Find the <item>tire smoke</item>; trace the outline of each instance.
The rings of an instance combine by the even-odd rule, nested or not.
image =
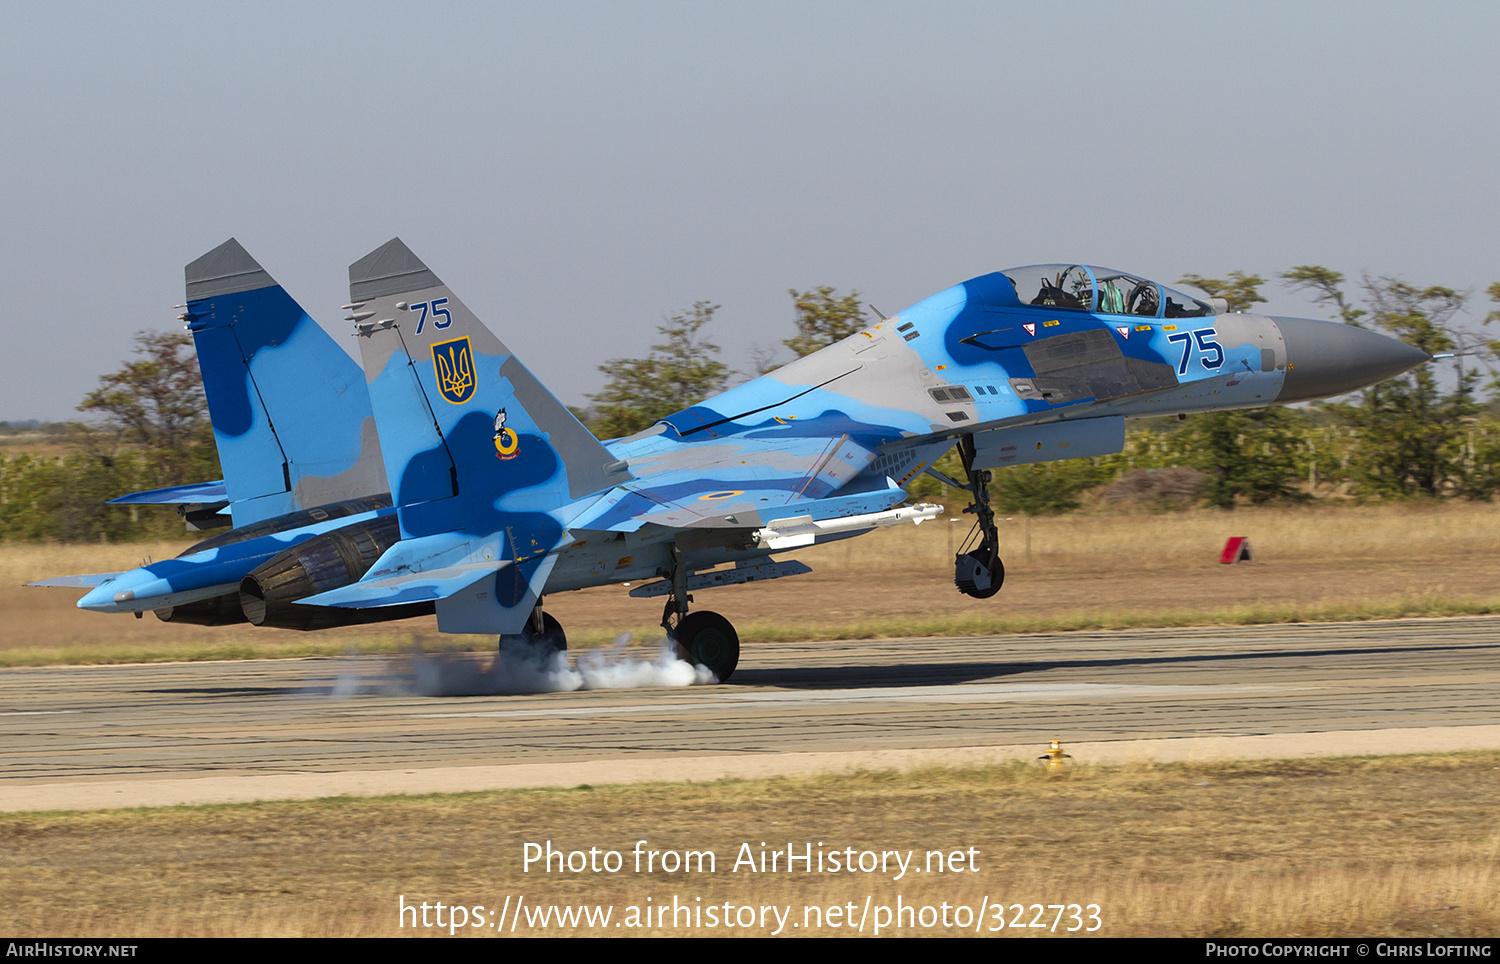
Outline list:
[[[588,689],[618,689],[652,687],[677,687],[718,683],[708,668],[681,660],[672,641],[664,639],[651,655],[630,652],[631,633],[619,636],[611,646],[579,651],[572,663],[567,651],[553,651],[519,642],[503,641],[495,658],[487,667],[466,654],[428,654],[418,651],[406,660],[388,664],[377,679],[362,677],[352,668],[341,672],[330,694],[336,698],[362,694],[438,696],[520,695]]]

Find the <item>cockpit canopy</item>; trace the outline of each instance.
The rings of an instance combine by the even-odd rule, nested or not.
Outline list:
[[[1000,272],[1010,280],[1022,305],[1152,318],[1183,318],[1209,316],[1215,313],[1210,305],[1164,285],[1119,271],[1090,265],[1042,264],[1009,269]]]

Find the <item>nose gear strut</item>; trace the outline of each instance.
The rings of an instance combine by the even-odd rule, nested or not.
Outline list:
[[[1004,568],[999,556],[997,530],[994,513],[990,503],[988,487],[992,477],[990,470],[974,469],[975,447],[972,435],[966,435],[959,442],[959,450],[973,501],[962,511],[976,515],[975,526],[955,559],[955,585],[961,593],[976,598],[988,598],[999,592],[1004,580]],[[978,547],[967,549],[977,533],[979,537]]]

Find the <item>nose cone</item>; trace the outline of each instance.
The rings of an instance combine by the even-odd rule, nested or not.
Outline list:
[[[1431,359],[1425,351],[1376,332],[1333,322],[1272,316],[1286,343],[1288,365],[1283,386],[1276,402],[1285,403],[1326,398],[1346,393],[1401,374]]]

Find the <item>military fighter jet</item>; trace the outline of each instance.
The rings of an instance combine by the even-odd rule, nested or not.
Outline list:
[[[398,238],[350,266],[352,311],[402,536],[358,582],[290,602],[295,605],[363,609],[431,603],[443,631],[531,635],[559,643],[562,629],[539,606],[546,592],[658,577],[631,595],[668,597],[662,622],[688,656],[726,680],[737,665],[739,642],[730,622],[711,612],[688,611],[694,590],[807,572],[800,563],[770,561],[770,553],[934,517],[938,506],[906,506],[904,486],[957,444],[967,480],[942,479],[972,494],[980,541],[954,561],[957,589],[980,598],[998,591],[1004,576],[987,488],[994,467],[1116,452],[1124,446],[1124,417],[1258,406],[1331,396],[1395,375],[1429,359],[1425,353],[1380,334],[1327,322],[1235,314],[1139,277],[1083,265],[1041,265],[989,274],[955,286],[828,348],[661,420],[643,433],[605,443],[594,438]]]
[[[339,520],[249,572],[240,583],[240,609],[255,622],[309,627],[435,611],[441,631],[518,636],[555,649],[566,646],[562,627],[540,605],[545,594],[601,584],[656,579],[631,591],[637,597],[666,596],[662,623],[687,657],[727,680],[738,662],[739,642],[731,623],[715,613],[689,609],[695,590],[806,573],[804,564],[770,559],[772,553],[935,517],[938,506],[908,505],[904,486],[924,472],[971,494],[977,542],[954,559],[957,591],[983,598],[997,593],[1005,576],[987,489],[992,468],[1121,451],[1126,417],[1253,407],[1331,397],[1396,375],[1430,359],[1426,353],[1377,333],[1329,322],[1234,313],[1141,277],[1086,265],[1036,265],[988,274],[954,286],[812,355],[667,417],[637,436],[598,441],[398,238],[350,266],[351,305],[395,516]],[[937,473],[933,462],[957,445],[965,479]]]

